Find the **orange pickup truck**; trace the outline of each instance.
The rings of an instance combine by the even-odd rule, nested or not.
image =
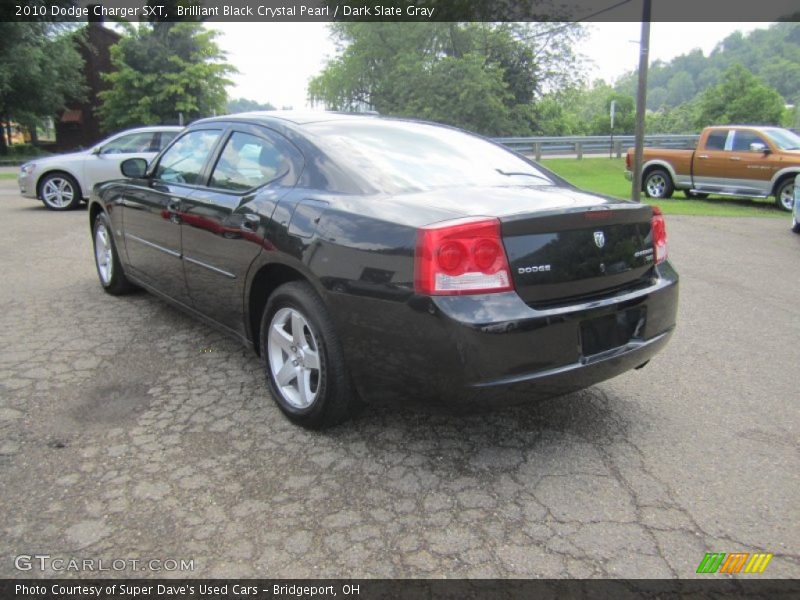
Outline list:
[[[788,211],[792,210],[795,175],[800,174],[800,137],[788,130],[774,127],[738,126],[717,126],[704,128],[695,150],[644,149],[642,188],[647,196],[653,198],[670,198],[675,190],[682,190],[688,198],[704,198],[710,194],[764,198],[774,195],[778,207]],[[626,178],[632,180],[633,149],[628,149],[626,157]]]

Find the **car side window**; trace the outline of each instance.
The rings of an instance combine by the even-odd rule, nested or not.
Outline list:
[[[113,154],[136,153],[152,152],[153,139],[155,134],[154,132],[146,132],[127,135],[123,136],[112,141],[102,147],[100,153],[104,155]]]
[[[732,151],[750,152],[750,144],[759,143],[767,146],[765,140],[753,132],[736,130],[735,132]]]
[[[705,147],[706,150],[718,150],[720,151],[725,149],[725,145],[728,134],[728,130],[724,130],[720,131],[712,131],[708,136],[706,140]]]
[[[277,146],[267,139],[240,132],[234,132],[228,140],[213,170],[209,186],[234,191],[242,191],[258,187],[276,179],[286,173],[289,169],[289,159]]]
[[[167,146],[176,138],[179,132],[175,131],[165,131],[160,133],[160,139],[158,145],[157,151],[163,150]]]
[[[155,178],[170,183],[177,183],[198,184],[204,167],[217,141],[221,134],[221,130],[196,130],[187,133],[179,139],[163,154],[155,172]]]

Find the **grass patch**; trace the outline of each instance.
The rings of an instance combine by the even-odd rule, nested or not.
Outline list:
[[[0,173],[0,180],[4,180],[15,179],[17,178],[17,174],[15,173]]]
[[[572,159],[548,159],[544,158],[542,164],[578,187],[585,190],[625,199],[630,199],[631,183],[624,178],[625,165],[623,159],[596,158]],[[764,199],[755,199],[713,196],[703,200],[697,199],[687,200],[682,192],[676,191],[672,199],[666,200],[649,200],[642,195],[642,201],[660,206],[665,214],[674,214],[704,216],[722,216],[741,217],[746,216],[786,218],[787,213],[777,208],[772,198]]]

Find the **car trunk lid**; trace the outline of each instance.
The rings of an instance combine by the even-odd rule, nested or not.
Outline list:
[[[501,231],[516,291],[531,306],[541,308],[596,299],[648,284],[655,259],[651,235],[652,210],[647,204],[609,204],[501,217]]]

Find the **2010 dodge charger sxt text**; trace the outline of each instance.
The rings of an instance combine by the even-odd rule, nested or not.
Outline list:
[[[390,387],[415,395],[446,397],[486,404],[512,397],[536,398],[577,390],[644,364],[665,345],[675,325],[679,278],[667,260],[665,220],[657,208],[584,193],[529,160],[478,136],[430,123],[331,113],[296,114],[279,112],[232,115],[195,122],[148,166],[141,158],[124,161],[121,171],[129,178],[96,185],[89,208],[98,274],[105,291],[117,295],[139,285],[243,340],[262,356],[272,396],[286,415],[303,426],[323,427],[348,416],[356,398]]]

